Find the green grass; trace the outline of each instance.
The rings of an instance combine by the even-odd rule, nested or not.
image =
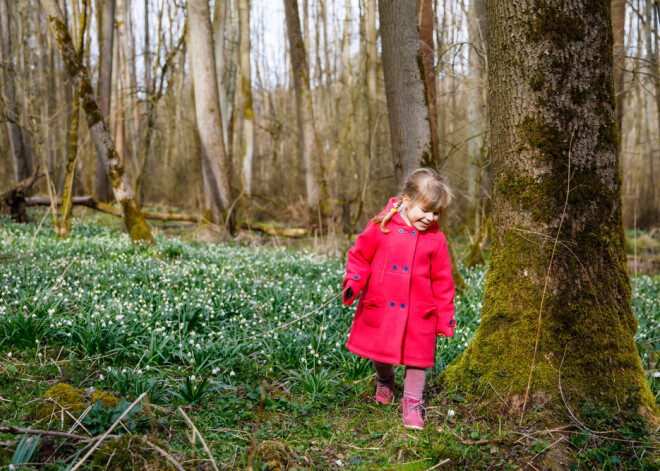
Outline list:
[[[286,465],[290,469],[428,469],[448,458],[453,467],[495,466],[510,469],[543,459],[552,440],[544,436],[535,441],[520,441],[503,427],[475,418],[469,404],[454,394],[428,387],[429,419],[426,431],[414,434],[402,429],[398,407],[378,408],[371,399],[375,378],[368,362],[347,352],[344,346],[355,309],[333,299],[340,291],[345,265],[339,260],[299,249],[249,247],[238,244],[204,244],[159,236],[157,249],[134,247],[122,232],[75,220],[70,238],[60,241],[47,224],[15,225],[4,219],[0,227],[0,426],[69,430],[72,424],[56,419],[37,421],[35,407],[49,388],[61,382],[74,386],[115,392],[123,400],[132,401],[146,391],[150,404],[131,420],[131,432],[161,440],[187,469],[197,469],[207,457],[198,439],[193,446],[185,432],[190,429],[177,409],[181,407],[200,430],[220,469],[273,469]],[[646,276],[633,279],[635,313],[640,326],[636,339],[654,394],[660,392],[659,364],[660,279]],[[479,324],[485,268],[464,273],[470,288],[456,302],[458,325],[454,339],[439,339],[434,377],[467,346]],[[606,442],[588,437],[586,446],[577,440],[570,449],[577,467],[587,469],[595,463],[635,467],[634,452],[647,461],[652,457],[645,444],[615,450]],[[65,469],[81,446],[70,441],[53,452],[42,444],[31,460],[51,463],[38,469]],[[0,465],[9,464],[17,446],[24,453],[28,442],[19,443],[20,436],[0,435],[11,446],[0,447]],[[95,432],[103,428],[114,412],[97,408],[93,413]],[[599,418],[614,412],[588,410]],[[641,432],[632,430],[627,436],[639,439]],[[397,397],[401,397],[399,368]]]

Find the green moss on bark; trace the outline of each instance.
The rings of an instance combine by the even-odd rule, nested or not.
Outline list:
[[[527,31],[527,39],[531,42],[538,42],[542,40],[550,40],[558,47],[566,47],[567,42],[576,41],[583,41],[585,37],[585,25],[582,19],[566,13],[559,8],[544,1],[539,1],[537,4],[536,15],[529,21]]]
[[[530,116],[526,116],[518,126],[518,131],[522,139],[521,147],[517,150],[524,150],[524,145],[528,144],[533,148],[549,159],[555,159],[566,155],[569,149],[569,144],[570,136],[560,128],[551,123],[545,122],[538,117]]]
[[[132,242],[143,242],[149,244],[155,244],[155,240],[152,234],[149,226],[134,198],[131,199],[122,203],[122,206],[125,224]]]

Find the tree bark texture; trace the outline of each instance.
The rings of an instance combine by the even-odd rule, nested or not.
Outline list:
[[[297,0],[284,0],[287,26],[295,91],[299,133],[299,142],[305,168],[307,197],[307,203],[314,219],[318,210],[325,204],[322,200],[323,188],[323,173],[320,160],[321,149],[318,140],[315,128],[313,107],[306,50],[301,31]]]
[[[77,53],[63,19],[63,17],[56,0],[40,0],[47,16],[48,22],[67,70],[77,86],[80,101],[85,114],[89,131],[96,148],[98,156],[102,159],[110,178],[115,198],[122,209],[125,225],[132,240],[153,243],[154,239],[150,229],[141,212],[125,174],[124,169],[115,149],[102,114],[96,101],[89,76]]]
[[[78,154],[78,135],[80,108],[80,102],[78,94],[75,90],[72,98],[70,128],[69,129],[69,145],[67,158],[64,166],[65,170],[65,178],[62,193],[62,205],[60,225],[56,228],[56,232],[59,237],[65,237],[69,234],[71,227],[71,220],[73,205],[75,166]],[[88,0],[82,2],[82,11],[80,15],[75,15],[73,20],[77,23],[78,31],[78,35],[77,48],[79,57],[82,63],[85,49],[85,32],[87,27],[88,13]]]
[[[424,80],[426,96],[428,105],[429,119],[433,153],[432,157],[433,167],[438,169],[439,165],[439,147],[438,140],[436,86],[435,85],[435,52],[433,36],[433,26],[434,18],[432,0],[417,0],[422,59],[424,67]]]
[[[10,0],[0,0],[0,58],[2,66],[2,71],[3,85],[1,90],[5,103],[5,112],[7,116],[6,126],[8,134],[14,173],[14,181],[17,183],[27,179],[31,172],[29,158],[23,143],[23,139],[21,129],[18,123],[18,110],[15,101],[14,69],[13,65],[12,46],[11,21],[9,9],[7,3]]]
[[[109,120],[110,108],[112,75],[113,65],[113,52],[114,34],[115,12],[116,0],[100,0],[98,15],[100,28],[98,28],[99,44],[99,69],[98,92],[100,112],[105,120]],[[97,157],[95,164],[95,192],[97,197],[103,202],[107,202],[109,197],[108,178],[103,158]],[[109,122],[110,121],[106,121],[106,126]]]
[[[624,99],[626,94],[625,83],[625,31],[626,9],[626,0],[611,0],[612,20],[614,39],[614,77],[616,97],[616,116],[617,128],[621,133],[624,111]]]
[[[213,45],[213,38],[210,17],[210,12],[207,0],[191,0],[187,3],[189,27],[189,38],[190,42],[188,49],[195,52],[190,55],[191,70],[194,85],[195,107],[197,122],[202,149],[202,158],[207,161],[205,165],[211,172],[211,176],[217,186],[225,219],[228,223],[230,232],[234,233],[235,229],[234,218],[229,212],[232,202],[232,191],[230,179],[231,171],[231,164],[226,154],[222,136],[222,128]]]
[[[637,387],[639,409],[649,417],[658,413],[632,336],[638,327],[631,309],[631,289],[626,267],[617,156],[618,138],[616,129],[612,47],[613,41],[609,0],[578,0],[571,2],[550,2],[535,0],[501,0],[488,2],[488,69],[493,163],[493,222],[491,264],[487,275],[480,327],[467,349],[443,372],[444,383],[478,393],[493,394],[493,389],[508,394],[513,410],[524,411],[531,373],[531,400],[548,408],[563,409],[560,386],[566,401],[574,406],[582,398],[620,404]]]
[[[382,55],[393,158],[395,173],[398,185],[402,185],[406,175],[420,166],[434,166],[432,141],[425,83],[425,70],[418,27],[418,15],[416,1],[382,0],[378,2],[381,31]]]
[[[239,54],[241,85],[241,100],[243,127],[243,136],[241,148],[241,152],[243,189],[248,199],[252,196],[252,172],[254,149],[254,113],[252,99],[252,92],[250,58],[250,4],[249,0],[239,0],[240,48]]]

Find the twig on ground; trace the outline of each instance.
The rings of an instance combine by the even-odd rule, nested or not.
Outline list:
[[[440,467],[450,462],[450,459],[445,459],[427,470],[427,471],[431,471]]]
[[[43,430],[33,429],[28,429],[20,428],[12,426],[8,426],[4,427],[0,427],[0,433],[8,433],[16,435],[22,435],[26,434],[31,435],[40,435],[58,437],[71,439],[85,441],[93,440],[93,437],[84,436],[70,433],[54,431]]]
[[[149,446],[168,459],[177,470],[178,471],[185,471],[181,464],[167,452],[163,449],[150,441],[145,437],[143,437],[143,441]]]
[[[193,431],[193,438],[196,434],[199,438],[205,451],[209,457],[212,465],[215,470],[219,471],[215,461],[203,437],[195,425],[185,413],[181,407],[179,407],[178,410],[184,418]]]
[[[223,342],[225,344],[242,342],[243,341],[248,340],[266,335],[270,333],[284,328],[292,324],[300,321],[312,315],[322,309],[333,301],[337,298],[343,295],[344,290],[343,290],[327,302],[316,309],[297,318],[287,323],[277,327],[264,332],[247,337],[239,339]]]

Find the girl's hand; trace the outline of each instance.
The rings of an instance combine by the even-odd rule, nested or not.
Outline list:
[[[351,287],[347,287],[344,293],[344,301],[345,303],[352,299],[354,295],[353,289]]]

